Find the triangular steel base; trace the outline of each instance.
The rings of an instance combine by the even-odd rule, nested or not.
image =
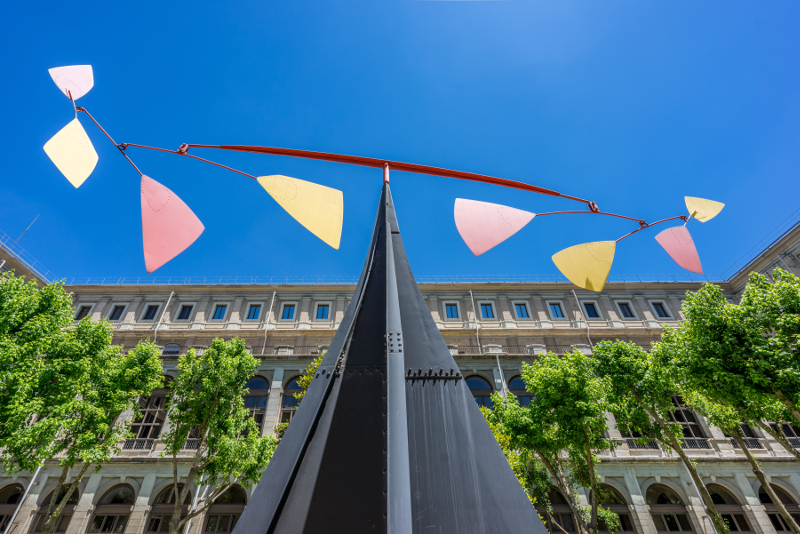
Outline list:
[[[511,470],[454,361],[415,282],[402,243],[388,183],[385,182],[368,255],[355,293],[325,358],[233,533],[238,534],[362,533],[435,534],[545,534],[545,528]]]

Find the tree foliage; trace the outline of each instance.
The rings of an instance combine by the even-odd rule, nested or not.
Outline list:
[[[227,342],[216,338],[200,356],[194,349],[179,357],[177,378],[170,383],[168,417],[171,428],[161,436],[166,446],[163,455],[172,457],[174,486],[179,498],[175,499],[173,514],[169,524],[169,534],[178,533],[189,520],[205,511],[221,494],[237,483],[248,486],[258,482],[271,457],[277,443],[276,438],[269,434],[263,437],[255,421],[244,406],[243,396],[247,393],[246,383],[258,366],[258,360],[247,352],[244,341],[235,338]],[[197,440],[195,453],[183,487],[179,489],[178,458],[190,436]],[[202,499],[192,503],[188,514],[181,518],[181,503],[185,502],[192,484],[196,481],[211,490]]]

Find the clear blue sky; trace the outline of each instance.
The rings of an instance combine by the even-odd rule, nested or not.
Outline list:
[[[4,68],[0,229],[16,237],[38,213],[42,215],[20,244],[54,272],[64,276],[146,276],[142,254],[139,177],[85,117],[81,118],[101,157],[94,174],[76,191],[42,152],[43,144],[72,118],[71,106],[48,77],[48,67],[87,63],[94,66],[95,88],[79,102],[93,113],[118,141],[176,148],[182,143],[267,145],[377,157],[470,171],[524,181],[597,201],[602,209],[653,220],[684,213],[683,195],[711,198],[728,204],[722,214],[708,224],[690,223],[707,275],[722,272],[800,206],[800,3],[793,1],[465,1],[300,1],[284,2],[14,2],[5,6],[0,29]],[[253,180],[175,156],[129,149],[140,169],[180,195],[207,227],[196,243],[156,275],[357,275],[363,263],[380,193],[380,171],[329,163],[245,154],[197,152],[255,175],[284,174],[344,190],[345,220],[340,251],[335,251],[300,227]],[[616,238],[633,229],[629,223],[586,216],[537,218],[516,236],[481,257],[473,257],[457,233],[452,214],[455,197],[502,203],[535,212],[574,208],[575,203],[496,187],[427,176],[393,173],[392,187],[407,251],[416,274],[556,274],[550,255],[576,243]],[[656,244],[654,228],[622,242],[611,274],[657,274],[682,272]]]

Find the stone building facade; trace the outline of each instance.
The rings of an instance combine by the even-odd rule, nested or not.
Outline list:
[[[178,356],[191,348],[203,351],[214,338],[241,337],[260,362],[245,403],[265,433],[272,432],[277,422],[290,421],[296,407],[291,393],[302,370],[329,345],[352,295],[355,283],[295,283],[291,281],[213,283],[189,280],[142,283],[73,282],[68,288],[74,294],[75,317],[107,318],[114,327],[114,342],[128,349],[147,337],[162,346],[164,376],[175,376]],[[686,292],[698,289],[700,281],[657,280],[610,281],[601,294],[585,292],[566,283],[518,280],[421,281],[420,287],[432,315],[478,402],[487,404],[492,391],[507,389],[524,396],[519,376],[522,364],[549,350],[560,354],[574,348],[590,353],[592,344],[604,339],[628,340],[648,348],[666,326],[677,326],[682,319],[680,306]],[[159,432],[169,425],[164,409],[164,390],[157,390],[141,403],[145,417],[132,426],[137,438],[124,442],[122,452],[98,472],[86,477],[56,530],[68,534],[95,532],[150,534],[167,531],[162,516],[170,512],[171,461],[160,456]],[[623,531],[644,534],[680,531],[715,533],[688,473],[677,457],[652,444],[641,446],[619,432],[609,414],[610,438],[620,443],[613,452],[602,455],[598,469],[602,483],[618,497],[612,509],[621,514]],[[741,453],[723,433],[683,407],[676,396],[675,418],[684,426],[686,448],[735,531],[772,534],[786,529]],[[30,488],[8,533],[25,534],[40,531],[39,519],[54,490],[60,471],[55,460],[44,465],[32,484],[32,473],[8,476],[0,472],[0,522],[8,522],[24,490]],[[768,274],[777,266],[800,274],[800,225],[794,225],[720,284],[733,303],[739,298],[749,272],[754,270]],[[791,513],[800,515],[800,465],[777,443],[754,428],[748,440],[775,488],[783,495]],[[251,488],[236,488],[190,525],[190,533],[229,533],[250,496]],[[44,282],[48,279],[0,240],[0,270],[13,269]],[[553,495],[554,517],[568,533],[575,528],[567,507]],[[189,439],[185,453],[187,459],[194,453]],[[581,490],[581,498],[588,504],[588,492]],[[791,440],[800,448],[800,435]]]

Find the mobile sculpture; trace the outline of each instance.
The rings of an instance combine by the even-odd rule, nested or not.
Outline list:
[[[533,214],[516,208],[472,200],[456,199],[454,214],[458,231],[474,255],[482,254],[515,234],[535,217],[560,213],[585,213],[618,217],[638,223],[639,227],[617,240],[583,244],[559,252],[552,258],[563,274],[580,287],[601,291],[611,266],[617,242],[645,228],[671,220],[689,221],[689,216],[681,215],[653,223],[639,219],[601,212],[593,202],[524,183],[475,174],[378,159],[270,147],[183,145],[175,151],[129,143],[117,144],[86,109],[74,104],[94,85],[91,66],[73,66],[50,70],[54,81],[74,105],[75,119],[48,141],[44,149],[66,178],[77,188],[89,177],[99,158],[77,117],[80,111],[88,116],[140,174],[144,257],[148,272],[154,271],[191,245],[205,229],[197,217],[175,193],[141,172],[126,153],[132,147],[164,151],[214,164],[254,179],[302,225],[333,248],[339,247],[343,216],[343,193],[314,183],[283,176],[256,177],[187,153],[194,148],[230,150],[308,158],[382,168],[383,186],[372,238],[356,290],[329,348],[290,425],[232,534],[308,534],[325,532],[415,534],[531,534],[547,534],[544,525],[522,489],[483,417],[417,286],[406,255],[389,186],[390,169],[483,182],[564,198],[586,204],[587,210]],[[656,236],[659,242],[681,266],[701,273],[697,252],[685,226],[673,227]],[[722,209],[722,203],[686,197],[691,218],[708,221]]]
[[[682,220],[685,224],[665,229],[654,238],[678,265],[694,273],[702,274],[702,266],[693,240],[686,226],[691,217],[704,223],[715,217],[725,205],[719,202],[695,197],[684,197],[688,213],[648,223],[644,219],[600,211],[596,203],[548,189],[516,181],[459,171],[379,159],[273,147],[183,144],[177,151],[131,143],[117,143],[85,108],[74,104],[94,86],[93,71],[89,64],[54,68],[49,71],[54,82],[71,101],[76,117],[45,144],[44,150],[59,170],[77,189],[91,174],[100,159],[78,117],[81,111],[102,131],[141,176],[141,201],[144,257],[147,273],[152,273],[190,246],[204,231],[203,224],[186,204],[174,192],[142,173],[127,154],[127,148],[134,147],[176,154],[212,164],[254,179],[298,222],[334,249],[339,248],[343,218],[343,195],[340,191],[300,179],[277,175],[259,177],[189,154],[190,149],[213,149],[297,157],[418,173],[480,182],[563,198],[585,204],[587,209],[534,213],[502,205],[474,200],[456,199],[453,213],[457,230],[475,256],[483,254],[517,233],[536,217],[570,214],[588,214],[620,218],[639,224],[637,228],[617,239],[579,244],[565,249],[552,256],[552,260],[563,275],[577,286],[592,291],[601,291],[606,283],[619,242],[642,230],[670,221]]]

